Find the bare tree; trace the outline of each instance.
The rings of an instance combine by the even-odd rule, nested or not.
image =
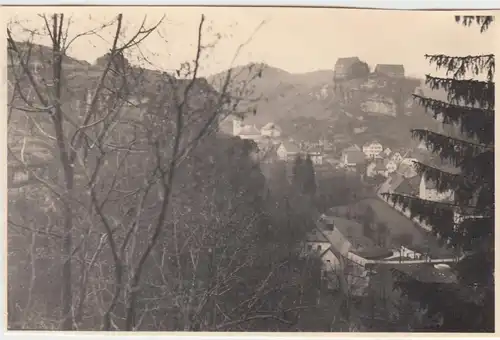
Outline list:
[[[244,114],[235,110],[237,103],[248,98],[250,79],[238,85],[240,91],[229,91],[233,75],[229,70],[218,93],[198,76],[204,46],[202,36],[205,20],[202,15],[198,28],[197,47],[194,62],[185,64],[173,74],[150,71],[130,65],[124,57],[156,30],[162,21],[148,28],[144,23],[130,39],[123,39],[123,15],[95,29],[69,37],[69,20],[61,13],[41,18],[45,31],[30,34],[46,34],[52,40],[49,48],[34,44],[32,39],[25,42],[16,41],[10,27],[7,31],[10,57],[9,149],[10,165],[18,165],[23,182],[14,187],[14,175],[9,189],[17,209],[9,209],[9,248],[15,252],[15,235],[20,235],[19,248],[23,248],[24,237],[31,236],[32,244],[25,259],[32,267],[27,280],[30,294],[24,306],[11,302],[25,313],[33,313],[34,322],[26,324],[26,316],[19,317],[23,321],[14,327],[27,328],[94,329],[98,323],[103,330],[139,330],[146,315],[169,295],[185,317],[183,329],[226,329],[256,320],[272,319],[285,320],[274,313],[261,313],[247,306],[238,319],[223,317],[223,312],[202,313],[210,306],[212,311],[219,307],[215,297],[235,288],[227,283],[233,281],[241,270],[255,265],[259,249],[247,247],[249,239],[256,236],[255,220],[261,217],[254,213],[237,213],[239,200],[224,202],[232,206],[223,217],[214,213],[209,219],[197,222],[197,228],[178,217],[179,204],[173,195],[178,172],[183,172],[193,152],[204,142],[210,142],[219,121],[229,114]],[[79,37],[99,34],[101,29],[116,27],[110,51],[94,65],[82,65],[67,56],[66,51]],[[51,302],[55,310],[60,306],[60,316],[43,314],[41,308],[34,308],[31,292],[36,291],[39,297],[47,293],[35,268],[45,266],[53,276],[61,268],[61,281],[52,285],[55,291],[46,297],[53,300],[57,291],[62,291],[62,304]],[[153,270],[162,272],[176,267],[176,278],[184,283],[175,285],[176,279],[163,283],[162,290],[168,288],[169,294],[149,306],[144,298]],[[225,263],[211,264],[216,281],[200,288],[199,268],[208,255],[222,251]],[[274,290],[268,287],[270,279],[285,262],[276,262],[260,280],[260,288],[249,297],[254,307]],[[239,214],[238,225],[244,229],[228,246],[227,238],[234,227],[233,214]],[[174,264],[165,266],[166,255],[174,259]],[[29,211],[31,216],[22,216],[20,210]],[[213,202],[202,210],[210,211]],[[187,277],[192,286],[186,290]],[[36,145],[44,144],[44,153]],[[15,265],[16,257],[11,255],[10,260]],[[183,261],[185,266],[174,266]],[[159,260],[161,265],[151,265]]]

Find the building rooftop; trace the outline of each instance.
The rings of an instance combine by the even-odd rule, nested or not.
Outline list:
[[[408,178],[404,178],[400,184],[394,189],[395,192],[400,194],[409,195],[415,196],[419,194],[421,176],[414,176],[414,177]]]
[[[405,72],[404,66],[400,64],[378,64],[375,68],[375,73],[380,73],[390,75],[394,75],[396,74],[404,76]]]
[[[295,144],[291,142],[287,141],[282,141],[281,143],[284,147],[288,153],[297,153],[301,151],[299,147]]]
[[[364,153],[358,150],[351,150],[349,151],[344,151],[344,153],[347,157],[347,162],[349,163],[360,164],[364,162],[366,157]]]
[[[255,126],[251,125],[246,125],[241,128],[239,135],[260,135],[260,132]]]
[[[416,280],[425,283],[453,283],[457,282],[457,277],[448,269],[437,269],[431,264],[396,264],[391,266],[392,271],[398,271],[406,275],[411,277]]]

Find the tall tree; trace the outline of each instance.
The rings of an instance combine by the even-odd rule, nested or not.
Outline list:
[[[304,168],[304,193],[310,195],[314,197],[314,196],[316,192],[316,181],[313,163],[311,158],[308,154],[303,164]]]
[[[304,160],[303,160],[301,155],[297,155],[294,161],[293,167],[292,170],[292,183],[295,187],[300,189],[302,191],[302,187],[304,178]]]
[[[457,171],[451,172],[421,163],[416,164],[417,171],[437,183],[437,189],[442,192],[453,190],[454,196],[450,202],[436,202],[403,195],[385,194],[394,202],[411,211],[412,216],[416,216],[433,226],[433,232],[445,243],[465,256],[456,266],[459,279],[457,285],[438,286],[407,280],[403,286],[409,295],[417,296],[433,315],[441,315],[439,326],[431,325],[427,328],[442,331],[459,331],[490,332],[494,331],[494,129],[494,54],[488,54],[461,57],[440,55],[425,55],[428,60],[446,73],[445,78],[426,75],[426,84],[434,90],[444,89],[448,94],[447,102],[420,95],[413,95],[417,101],[443,123],[459,128],[460,138],[421,129],[412,130],[413,137],[420,139],[446,163],[452,165]],[[481,33],[485,32],[495,19],[490,16],[456,16],[456,21],[468,27],[475,23],[479,25]]]

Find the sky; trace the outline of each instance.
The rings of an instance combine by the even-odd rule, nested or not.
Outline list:
[[[309,8],[205,7],[81,7],[76,8],[67,7],[56,10],[71,18],[69,37],[98,27],[123,12],[126,31],[123,36],[130,36],[139,26],[146,15],[146,25],[153,25],[166,15],[157,32],[151,34],[141,45],[141,52],[134,50],[130,60],[133,64],[140,58],[144,66],[171,71],[179,67],[182,62],[194,60],[198,36],[197,32],[201,15],[205,15],[206,19],[202,32],[202,45],[211,45],[204,50],[200,73],[204,76],[222,71],[232,66],[247,64],[251,62],[265,63],[292,73],[301,73],[333,68],[337,59],[343,57],[357,56],[368,63],[372,68],[379,63],[404,65],[407,75],[420,77],[435,70],[424,58],[424,54],[471,55],[494,52],[496,31],[492,29],[481,35],[477,27],[466,28],[456,23],[453,12],[407,11]],[[41,30],[45,24],[38,14],[51,12],[56,8],[4,7],[2,17],[10,23],[14,36],[23,39],[27,33],[20,27]],[[83,36],[74,42],[68,52],[70,56],[92,62],[109,49],[114,26],[94,35]],[[48,43],[47,36],[42,36],[36,38],[41,43]]]

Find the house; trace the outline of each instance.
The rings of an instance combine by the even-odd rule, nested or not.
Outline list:
[[[316,229],[314,229],[306,235],[305,246],[305,252],[308,254],[315,252],[318,254],[320,254],[329,248],[330,248],[331,244],[323,233]]]
[[[363,62],[357,57],[346,57],[344,58],[339,58],[336,63],[334,69],[334,81],[339,81],[366,77],[369,75],[370,71],[369,67],[367,63]]]
[[[405,76],[405,70],[403,65],[379,64],[375,67],[374,73],[378,75],[394,78],[404,78]]]
[[[323,155],[322,151],[319,148],[315,147],[311,147],[307,152],[307,153],[310,157],[313,163],[314,164],[318,165],[322,165],[323,163]]]
[[[377,159],[368,164],[366,173],[368,177],[373,177],[376,175],[381,175],[386,176],[387,171],[385,166],[383,160]]]
[[[382,162],[377,162],[376,165],[373,170],[375,174],[382,175],[382,176],[386,176],[387,174],[386,168]]]
[[[390,159],[396,163],[399,164],[403,159],[403,158],[400,152],[394,152],[391,157]]]
[[[365,154],[367,158],[374,158],[374,157],[379,155],[383,151],[383,147],[379,142],[375,141],[372,141],[374,142],[364,144],[362,150],[364,154]]]
[[[415,164],[417,161],[417,163],[419,162],[418,159],[411,157],[407,157],[409,158],[403,158],[400,163],[400,165],[407,165],[411,167],[415,168]]]
[[[238,137],[242,139],[250,139],[256,141],[260,140],[262,136],[261,137],[260,131],[254,126],[256,125],[249,126],[251,125],[246,125],[241,128],[239,135],[238,133]]]
[[[375,168],[377,166],[376,162],[372,162],[368,164],[366,168],[366,176],[369,177],[374,177],[376,175]]]
[[[233,136],[237,136],[241,138],[242,139],[251,139],[256,141],[260,140],[262,136],[260,132],[255,126],[256,125],[244,125],[242,124],[242,120],[238,118],[234,118],[233,121]]]
[[[342,153],[341,159],[341,163],[343,167],[354,167],[357,165],[363,164],[365,162],[365,158],[366,158],[364,153],[358,149],[354,147],[350,147],[348,148],[343,150]]]
[[[408,164],[403,164],[399,166],[399,167],[396,171],[396,173],[400,174],[401,176],[405,178],[409,178],[413,177],[417,175],[417,173],[413,166],[407,165]]]
[[[271,122],[263,126],[260,130],[261,135],[263,136],[267,136],[272,138],[276,138],[281,136],[282,131],[280,127],[275,124]]]
[[[423,176],[417,175],[410,178],[404,178],[400,185],[394,190],[397,193],[413,196],[417,197],[421,199],[435,201],[449,201],[453,200],[454,196],[454,192],[450,190],[443,192],[439,192],[436,182],[431,180],[424,174]]]
[[[436,201],[452,201],[454,198],[454,193],[451,189],[443,192],[440,192],[437,187],[437,183],[429,178],[424,174],[421,177],[419,188],[419,198],[427,200]]]
[[[339,230],[334,227],[333,223],[331,223],[320,220],[316,222],[318,226],[306,235],[305,246],[305,254],[315,254],[319,255],[323,263],[323,269],[327,271],[337,271],[340,267],[340,262],[336,254],[346,254],[350,247],[350,244],[340,232]]]
[[[384,165],[386,170],[388,174],[395,172],[397,170],[398,166],[395,162],[389,159],[384,159]]]
[[[392,152],[393,151],[389,148],[385,148],[383,152],[385,156],[390,156],[390,155]]]
[[[299,147],[293,143],[288,141],[282,141],[277,149],[277,154],[279,158],[280,159],[286,161],[294,159],[297,155],[301,153],[301,151]]]
[[[426,143],[423,141],[422,141],[418,144],[417,149],[422,150],[428,150]]]
[[[394,190],[395,193],[409,196],[413,196],[418,197],[420,192],[420,184],[421,180],[420,176],[414,176],[410,178],[404,178],[401,182]]]
[[[365,132],[367,129],[367,127],[365,126],[361,127],[357,127],[353,128],[353,133],[355,134],[359,134]]]
[[[274,163],[277,159],[277,148],[280,146],[270,143],[266,143],[268,144],[263,144],[259,145],[259,158],[262,163]]]

